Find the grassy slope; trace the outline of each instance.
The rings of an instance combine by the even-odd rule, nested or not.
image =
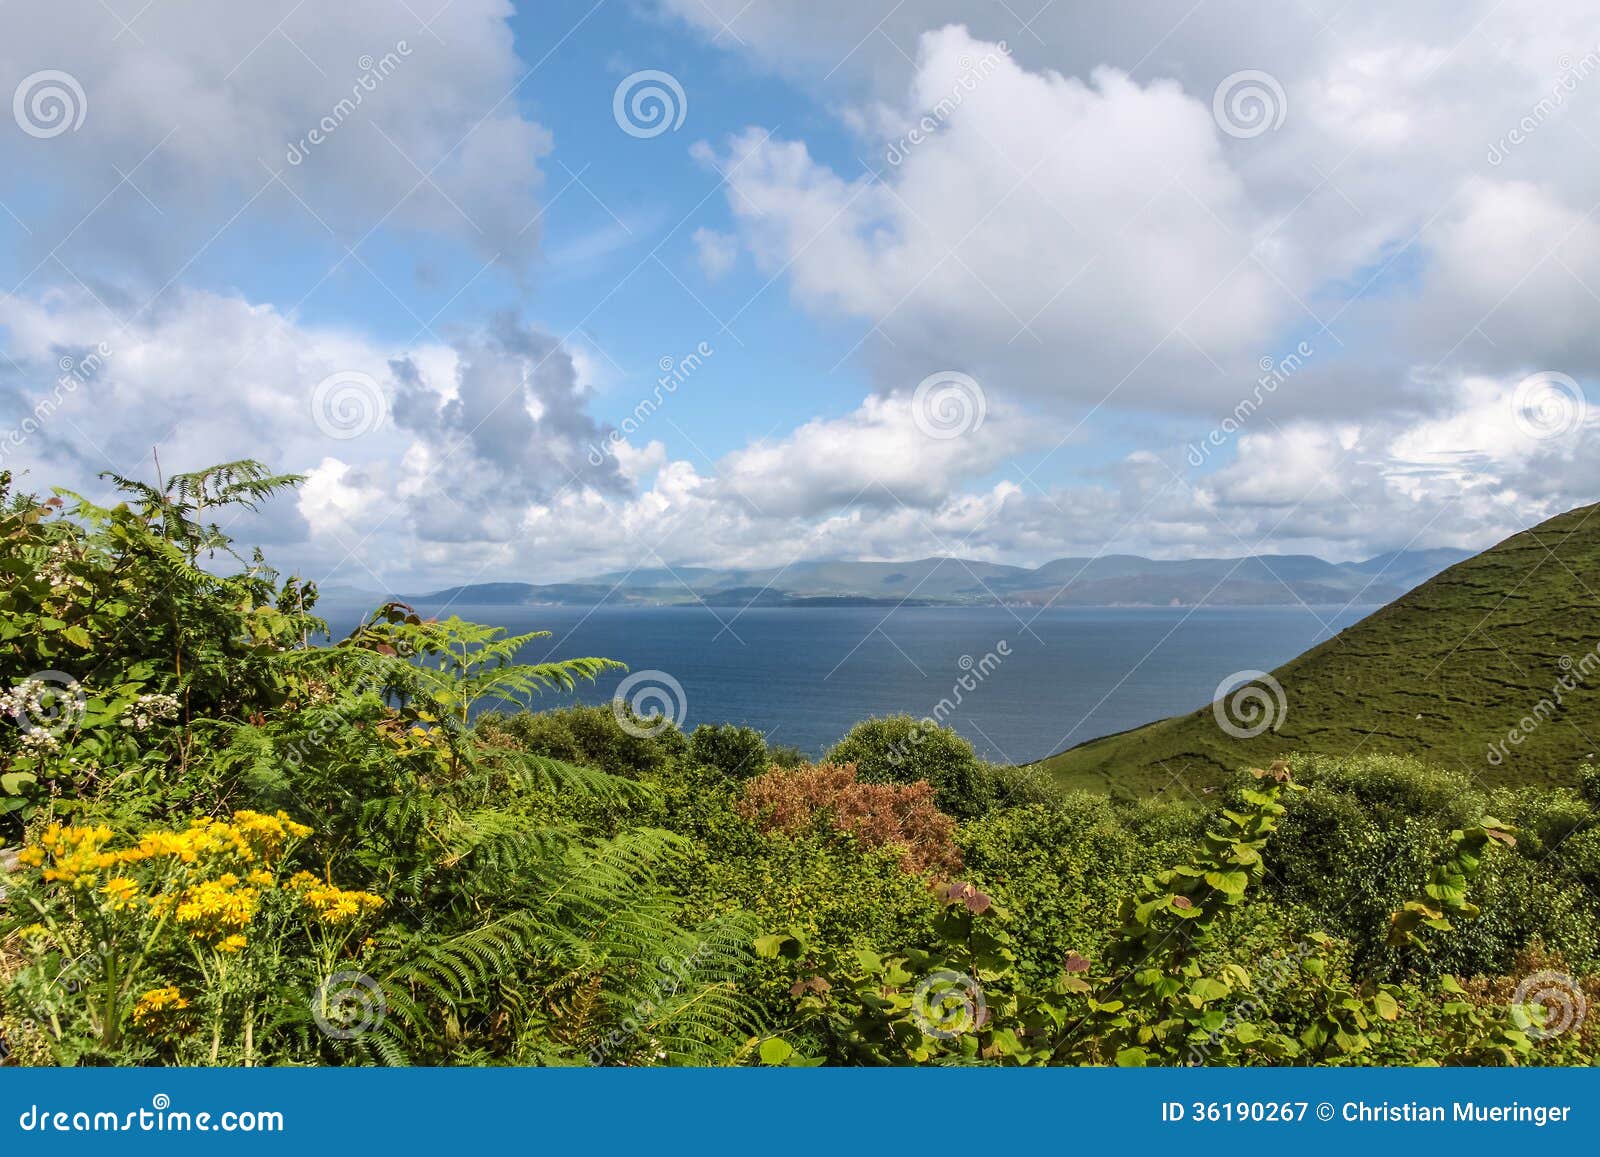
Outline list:
[[[1136,794],[1212,784],[1240,765],[1260,765],[1285,752],[1415,754],[1488,783],[1575,783],[1577,764],[1590,752],[1600,752],[1600,667],[1591,655],[1588,678],[1496,765],[1487,760],[1488,749],[1553,692],[1567,656],[1574,664],[1569,677],[1578,679],[1579,663],[1600,641],[1600,506],[1592,504],[1553,518],[1443,572],[1422,586],[1273,672],[1285,691],[1286,707],[1278,729],[1247,740],[1231,738],[1218,724],[1211,707],[1071,748],[1040,763],[1064,785]]]

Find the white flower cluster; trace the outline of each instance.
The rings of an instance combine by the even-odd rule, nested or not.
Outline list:
[[[37,755],[52,754],[60,750],[58,732],[71,726],[81,712],[84,695],[82,685],[75,679],[63,675],[55,679],[29,678],[0,694],[0,714],[9,715],[23,732],[20,744],[23,753]]]
[[[175,697],[163,694],[140,695],[135,702],[125,709],[119,720],[121,726],[140,731],[146,731],[157,722],[174,720],[177,716],[180,704]]]
[[[20,742],[21,754],[37,756],[52,755],[60,751],[60,742],[57,736],[50,732],[39,728],[24,730]]]

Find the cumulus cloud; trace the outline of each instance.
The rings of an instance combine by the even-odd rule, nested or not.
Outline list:
[[[357,332],[306,325],[239,298],[185,291],[140,326],[95,337],[99,308],[82,293],[0,304],[13,363],[0,378],[10,414],[30,414],[69,358],[81,375],[24,437],[6,440],[4,466],[22,472],[22,485],[66,484],[106,498],[98,470],[147,474],[153,444],[168,472],[247,455],[308,476],[295,498],[238,527],[243,539],[271,543],[273,558],[319,577],[407,591],[489,578],[552,581],[647,565],[778,565],[801,558],[903,558],[942,554],[1023,563],[1121,550],[1158,555],[1308,552],[1351,558],[1409,545],[1480,546],[1593,495],[1600,471],[1580,450],[1598,420],[1565,384],[1535,398],[1515,377],[1473,376],[1449,383],[1432,415],[1335,423],[1252,414],[1216,459],[1195,470],[1172,445],[1132,449],[1109,467],[1044,486],[1028,472],[1051,426],[1025,407],[997,399],[953,437],[936,436],[913,391],[870,395],[851,411],[741,446],[706,464],[674,458],[660,442],[615,440],[588,414],[585,384],[570,354],[547,334],[511,318],[399,356]],[[320,387],[330,379],[352,384],[355,412],[327,412]],[[610,447],[597,467],[587,451],[600,442]]]
[[[690,236],[695,247],[697,260],[704,276],[711,281],[719,280],[730,272],[736,263],[738,255],[737,237],[704,227],[698,227]]]
[[[49,193],[8,191],[6,201],[31,230],[21,244],[59,254],[86,279],[109,256],[142,262],[157,285],[176,275],[223,226],[274,219],[352,245],[380,225],[436,232],[512,259],[527,257],[537,241],[538,162],[551,146],[548,132],[516,111],[513,93],[524,70],[513,49],[504,0],[460,0],[441,9],[426,26],[405,4],[374,0],[306,7],[287,0],[228,6],[189,0],[118,11],[95,0],[65,0],[8,16],[0,43],[0,75],[17,86],[22,118],[34,130],[0,133],[0,169],[24,170]]]
[[[805,141],[748,132],[709,154],[734,174],[727,205],[749,248],[812,310],[843,314],[877,329],[864,348],[885,385],[912,371],[906,349],[963,359],[1006,387],[1040,397],[1166,410],[1215,405],[1250,377],[1249,363],[1308,331],[1346,352],[1341,374],[1285,404],[1355,416],[1384,410],[1412,371],[1509,372],[1532,365],[1600,373],[1592,328],[1580,316],[1600,291],[1600,260],[1591,213],[1600,193],[1600,169],[1571,162],[1600,138],[1600,46],[1585,4],[1481,1],[1446,7],[1357,3],[1322,12],[1310,6],[1218,3],[1187,17],[1154,0],[1105,12],[1079,5],[1050,5],[1024,27],[1000,5],[944,0],[921,5],[776,3],[739,13],[740,3],[667,1],[666,6],[724,46],[851,93],[840,109],[876,175],[818,161]],[[1213,98],[1230,76],[1266,73],[1269,127],[1249,133],[1213,121]]]
[[[1255,361],[1274,332],[1300,310],[1251,251],[1265,222],[1223,156],[1209,108],[1169,83],[1141,84],[1112,69],[1097,70],[1088,81],[1022,69],[1004,50],[954,26],[922,35],[913,89],[900,112],[906,128],[879,177],[841,174],[814,159],[805,145],[752,130],[730,141],[714,160],[729,175],[729,207],[757,257],[771,272],[783,271],[801,302],[875,325],[886,341],[873,345],[886,381],[918,376],[944,365],[962,365],[1019,393],[1096,402],[1114,391],[1119,401],[1186,405],[1236,389],[1236,374]],[[1217,364],[1199,376],[1191,371],[1203,356]]]

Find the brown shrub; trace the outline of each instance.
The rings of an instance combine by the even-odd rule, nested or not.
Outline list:
[[[855,764],[815,766],[806,763],[792,769],[776,767],[750,781],[736,807],[740,815],[758,825],[763,832],[778,831],[791,834],[810,828],[821,811],[836,829],[850,832],[867,847],[899,846],[903,851],[901,866],[910,873],[953,872],[962,866],[961,853],[954,840],[956,821],[936,808],[933,789],[926,781],[909,784],[858,784]]]

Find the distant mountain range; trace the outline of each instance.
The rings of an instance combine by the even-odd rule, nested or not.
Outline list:
[[[1286,753],[1414,755],[1485,785],[1575,784],[1579,767],[1600,752],[1600,639],[1593,588],[1600,583],[1600,504],[1562,514],[1461,562],[1286,664],[1196,711],[1083,743],[1038,763],[1062,785],[1137,795],[1220,784],[1240,766],[1261,766]]]
[[[943,557],[906,562],[812,561],[759,569],[656,568],[606,574],[574,582],[542,585],[514,582],[481,583],[398,597],[423,604],[443,602],[472,605],[785,606],[913,605],[932,606],[1165,606],[1380,605],[1391,601],[1472,553],[1450,549],[1392,552],[1359,562],[1333,563],[1308,555],[1259,555],[1235,558],[1156,560],[1127,555],[1059,559],[1031,568]],[[327,599],[382,599],[384,594],[342,586],[327,586],[322,591]]]

